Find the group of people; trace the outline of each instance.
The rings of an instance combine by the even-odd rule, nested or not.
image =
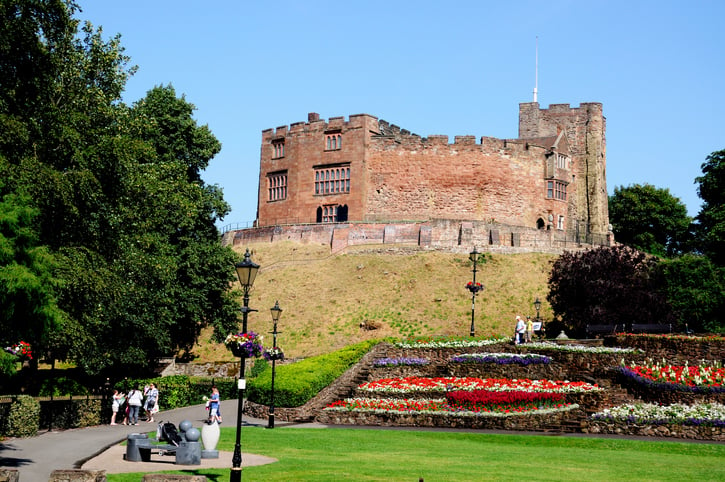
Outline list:
[[[527,316],[525,322],[520,315],[516,315],[516,324],[514,338],[514,343],[518,345],[518,344],[529,343],[532,341],[534,332],[534,325],[532,320],[530,316]]]
[[[117,389],[114,390],[112,404],[112,413],[110,425],[119,425],[116,421],[118,416],[119,412],[123,415],[122,425],[138,425],[139,419],[139,414],[142,407],[147,417],[146,422],[151,423],[155,421],[154,416],[159,410],[159,392],[154,383],[150,383],[144,387],[143,392],[140,390],[139,385],[125,394]]]

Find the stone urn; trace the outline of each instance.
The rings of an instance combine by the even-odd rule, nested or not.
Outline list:
[[[201,439],[204,448],[201,453],[201,458],[219,458],[219,453],[216,449],[220,436],[220,429],[217,422],[203,424],[201,431]]]

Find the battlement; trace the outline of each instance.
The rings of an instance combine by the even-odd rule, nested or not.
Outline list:
[[[375,125],[378,121],[377,117],[366,114],[362,114],[350,115],[347,122],[344,116],[331,117],[327,120],[321,119],[318,113],[309,113],[307,122],[302,121],[293,123],[288,126],[287,125],[279,126],[274,129],[270,128],[262,131],[262,137],[263,141],[268,141],[275,139],[282,138],[292,134],[320,132],[331,130],[345,130],[363,128],[367,125]]]

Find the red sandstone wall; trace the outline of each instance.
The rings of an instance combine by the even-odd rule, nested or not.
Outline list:
[[[415,136],[405,136],[401,138],[372,138],[366,165],[369,178],[365,220],[424,220],[437,218],[483,220],[493,220],[507,224],[535,227],[538,218],[546,220],[549,213],[555,216],[568,214],[566,201],[546,200],[546,183],[544,176],[546,149],[521,142],[484,138],[481,144],[476,144],[472,136],[458,136],[453,144],[448,144],[448,136],[432,136],[425,139]]]

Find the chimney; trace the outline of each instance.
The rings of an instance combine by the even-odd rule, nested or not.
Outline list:
[[[309,113],[308,114],[308,122],[312,122],[319,121],[319,114],[317,113],[311,112]]]

